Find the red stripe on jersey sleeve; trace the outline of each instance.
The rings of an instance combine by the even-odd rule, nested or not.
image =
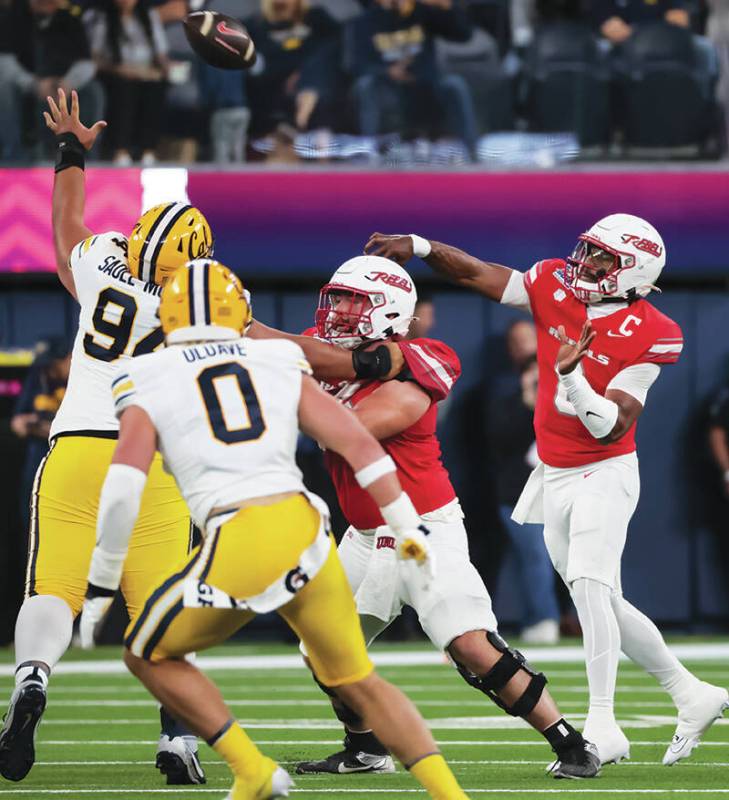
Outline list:
[[[422,388],[437,402],[447,397],[461,373],[460,361],[452,348],[439,341],[427,339],[417,339],[408,341],[398,342],[413,380]]]

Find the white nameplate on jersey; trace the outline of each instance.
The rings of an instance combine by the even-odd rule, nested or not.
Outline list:
[[[315,540],[301,555],[298,565],[282,574],[279,578],[260,594],[249,598],[235,598],[217,587],[202,581],[189,579],[184,582],[183,605],[187,608],[210,608],[249,611],[259,614],[269,613],[291,601],[294,597],[309,581],[315,577],[326,562],[331,548],[331,539],[322,525]]]

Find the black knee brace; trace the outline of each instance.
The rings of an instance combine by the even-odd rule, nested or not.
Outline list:
[[[509,647],[505,641],[496,632],[486,631],[488,642],[502,654],[489,672],[482,676],[478,676],[456,661],[456,668],[467,683],[486,694],[495,704],[512,716],[524,717],[530,713],[538,703],[547,682],[546,676],[533,670],[520,652]],[[505,704],[496,693],[503,689],[506,685],[520,669],[531,676],[531,680],[521,697],[510,707]]]
[[[351,728],[357,730],[361,730],[364,724],[362,718],[352,709],[342,701],[334,690],[321,683],[312,671],[312,677],[320,688],[332,701],[332,706],[336,716],[347,728]]]

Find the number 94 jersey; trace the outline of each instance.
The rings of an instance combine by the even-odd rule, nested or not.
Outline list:
[[[135,279],[128,270],[126,236],[116,232],[108,232],[85,239],[74,247],[69,258],[80,309],[78,331],[74,343],[69,380],[65,395],[51,428],[51,438],[61,433],[97,433],[118,431],[118,425],[109,388],[118,361],[152,351],[163,344],[164,338],[157,314],[161,289],[157,285]]]
[[[147,413],[157,430],[159,447],[167,469],[171,471],[197,525],[203,527],[212,508],[227,506],[248,499],[286,492],[305,492],[302,476],[295,462],[302,374],[312,372],[300,346],[285,340],[249,340],[244,337],[239,339],[170,346],[158,352],[130,360],[119,366],[111,385],[117,415],[130,406],[140,407]]]

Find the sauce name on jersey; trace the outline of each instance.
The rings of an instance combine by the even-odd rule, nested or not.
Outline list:
[[[90,432],[113,434],[118,428],[109,387],[117,362],[124,359],[151,352],[163,345],[164,338],[157,314],[161,288],[155,284],[136,280],[128,270],[126,237],[116,231],[88,237],[73,248],[69,260],[80,309],[78,331],[74,342],[69,380],[65,396],[52,425],[50,435]]]
[[[529,297],[538,337],[539,387],[534,420],[539,457],[545,464],[556,467],[574,467],[633,452],[635,448],[635,424],[619,441],[604,445],[597,441],[581,423],[558,380],[556,372],[556,361],[560,346],[558,327],[563,326],[568,337],[576,343],[587,318],[587,309],[564,284],[565,261],[554,259],[537,263],[525,276],[525,284]],[[681,329],[676,323],[642,298],[605,316],[593,318],[591,323],[596,335],[588,352],[581,362],[584,374],[593,389],[603,396],[611,380],[623,369],[640,363],[671,364],[678,360],[683,344]]]
[[[120,415],[128,406],[139,406],[149,415],[157,430],[160,452],[174,477],[197,525],[203,526],[212,508],[228,506],[244,500],[286,492],[305,492],[302,477],[295,460],[302,375],[312,372],[300,347],[286,340],[251,340],[242,339],[170,346],[160,351],[128,360],[117,368],[111,387],[116,415]]]
[[[460,362],[455,352],[442,342],[429,339],[416,339],[398,342],[407,365],[397,380],[413,381],[427,393],[431,400],[430,406],[423,416],[400,434],[380,442],[385,451],[394,459],[401,484],[412,500],[419,515],[433,511],[452,501],[456,496],[447,471],[442,463],[440,446],[436,433],[437,403],[447,397],[461,372]],[[325,461],[335,487],[340,505],[347,520],[358,529],[371,529],[384,524],[380,511],[368,493],[359,486],[349,465],[337,453],[325,452]],[[378,389],[383,382],[376,380],[340,384],[329,389],[339,401],[353,408]]]

